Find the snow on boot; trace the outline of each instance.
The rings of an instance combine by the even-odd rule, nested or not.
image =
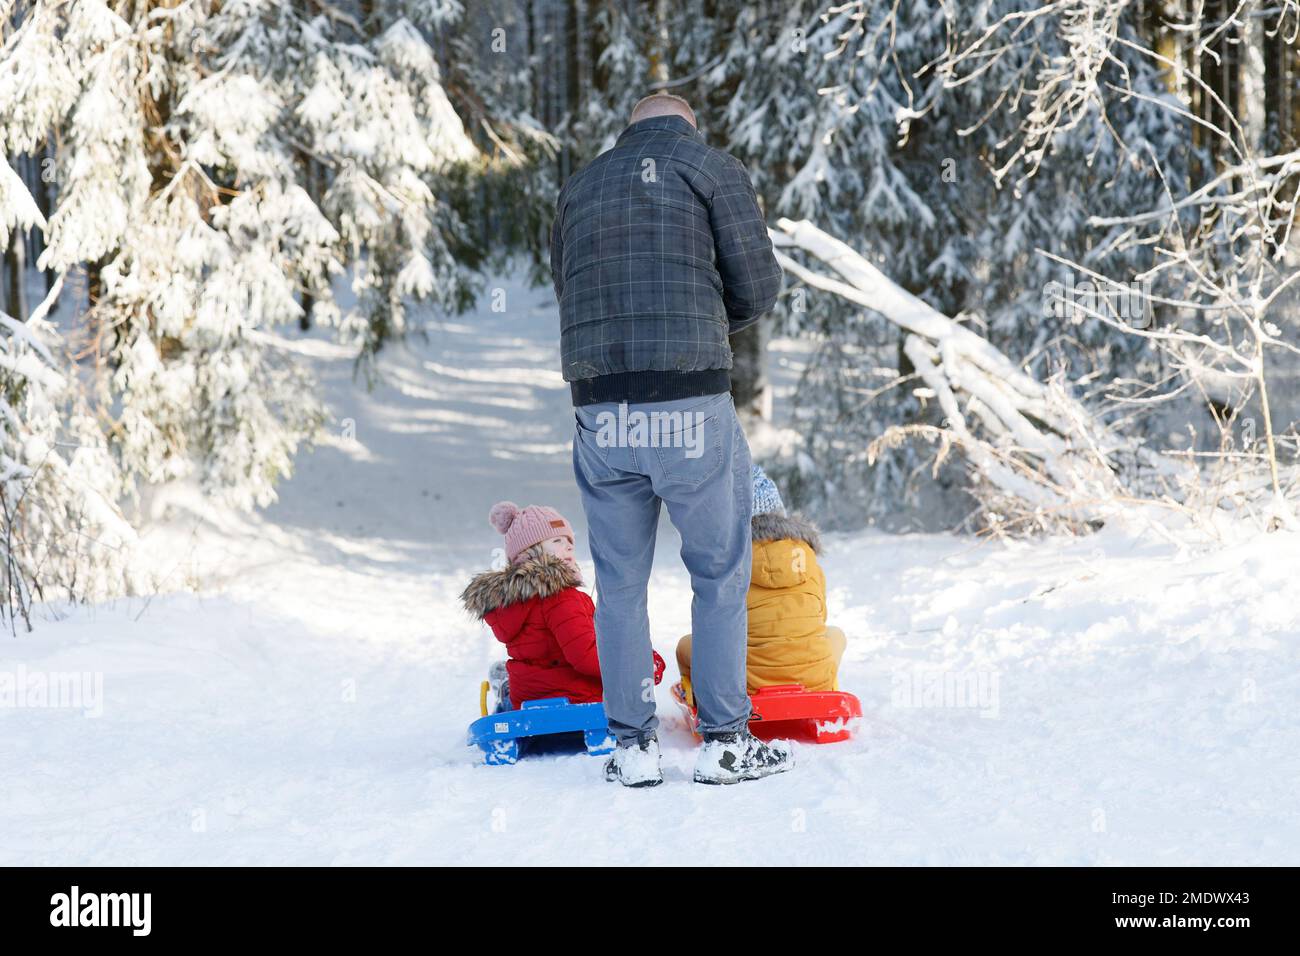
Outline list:
[[[756,779],[789,770],[794,766],[794,756],[788,741],[762,742],[746,730],[737,732],[704,734],[704,741],[698,754],[694,774],[694,782],[706,784],[729,784]]]
[[[493,698],[492,713],[498,713],[502,711],[512,709],[509,697],[509,689],[507,665],[505,661],[494,661],[490,667],[489,672],[489,685]]]
[[[620,744],[605,765],[605,777],[608,782],[617,781],[628,787],[645,787],[656,786],[663,782],[660,766],[660,750],[656,735],[652,733],[648,737],[640,738],[627,745]]]

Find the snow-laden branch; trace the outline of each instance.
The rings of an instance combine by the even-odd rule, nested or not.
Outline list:
[[[862,255],[807,221],[780,220],[771,235],[782,267],[800,281],[876,312],[907,332],[903,349],[943,411],[945,439],[959,445],[976,471],[1004,499],[1014,500],[1030,511],[1076,521],[1103,520],[1114,512],[1116,502],[1136,497],[1135,487],[1163,479],[1163,492],[1187,471],[1183,465],[1150,452],[1131,439],[1117,435],[1057,383],[1037,381],[986,340],[897,285]],[[792,257],[796,249],[830,267],[840,278],[815,271]]]

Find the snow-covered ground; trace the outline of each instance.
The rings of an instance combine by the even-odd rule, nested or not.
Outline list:
[[[0,681],[82,673],[80,706],[45,707],[31,694],[0,710],[0,863],[179,864],[541,863],[1300,864],[1300,613],[1294,576],[1300,557],[1297,536],[1276,533],[1213,549],[1182,549],[1153,534],[1108,532],[1092,539],[999,545],[952,536],[831,535],[825,560],[834,619],[851,637],[840,684],[861,696],[867,715],[852,742],[800,749],[794,773],[729,789],[691,785],[693,744],[662,685],[659,695],[666,785],[636,792],[603,783],[600,760],[581,755],[528,759],[513,767],[485,767],[464,744],[465,726],[478,714],[478,683],[500,646],[461,610],[456,597],[472,572],[488,566],[500,541],[485,516],[498,498],[557,505],[586,537],[569,463],[570,409],[558,367],[550,291],[509,287],[505,315],[485,310],[442,324],[427,342],[386,356],[386,381],[369,394],[353,383],[350,358],[316,337],[290,344],[312,357],[336,416],[330,440],[304,456],[277,504],[258,516],[229,516],[180,487],[154,497],[144,551],[166,581],[162,594],[90,608],[46,609],[37,633],[0,642]],[[657,648],[670,662],[676,638],[688,628],[689,586],[666,521],[650,603]]]

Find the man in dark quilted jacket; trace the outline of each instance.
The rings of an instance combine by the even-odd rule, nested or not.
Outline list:
[[[748,733],[750,702],[746,693],[746,598],[751,572],[751,457],[730,396],[730,335],[750,325],[773,306],[782,276],[746,169],[738,160],[704,142],[689,104],[678,97],[658,93],[641,100],[615,145],[568,179],[560,193],[551,235],[551,272],[560,306],[562,371],[575,404],[574,469],[583,500],[596,575],[595,626],[606,710],[619,746],[606,766],[606,779],[635,787],[661,783],[647,594],[662,504],[682,539],[681,554],[692,582],[693,692],[704,742],[693,775],[700,783],[732,783],[789,769],[793,761],[787,745],[760,743]]]

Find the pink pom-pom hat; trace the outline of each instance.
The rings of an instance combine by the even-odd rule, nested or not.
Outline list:
[[[489,513],[489,522],[497,531],[505,536],[507,561],[513,562],[519,553],[539,543],[554,537],[566,537],[574,541],[573,529],[567,520],[555,509],[544,506],[530,505],[522,509],[513,502],[503,501],[492,506]]]

